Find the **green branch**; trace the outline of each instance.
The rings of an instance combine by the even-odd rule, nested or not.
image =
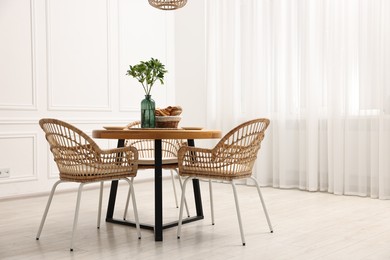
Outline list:
[[[148,61],[141,61],[140,63],[133,66],[130,65],[127,71],[126,75],[131,76],[139,81],[142,85],[144,89],[146,95],[150,95],[151,90],[153,86],[157,80],[162,84],[164,84],[164,75],[168,72],[163,64],[157,59],[152,58]]]

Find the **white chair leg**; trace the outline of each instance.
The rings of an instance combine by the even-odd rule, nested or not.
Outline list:
[[[123,219],[124,220],[126,220],[127,216],[128,207],[130,198],[132,191],[131,192],[132,188],[132,185],[129,185],[128,195],[127,196],[125,208]]]
[[[47,203],[43,216],[41,220],[41,222],[36,236],[36,240],[39,240],[40,236],[41,233],[49,210],[52,200],[54,194],[57,186],[62,182],[63,182],[62,180],[58,180],[53,186]]]
[[[212,225],[215,225],[214,212],[213,196],[212,187],[212,182],[213,181],[209,180],[209,185],[210,201],[211,213]]]
[[[97,227],[98,229],[100,228],[101,220],[101,216],[102,204],[103,188],[104,183],[102,180],[100,183],[99,201],[98,212]]]
[[[264,211],[268,224],[269,228],[271,233],[273,233],[273,229],[271,223],[266,207],[262,196],[258,182],[255,178],[251,176],[251,179],[255,182],[257,189],[262,205]]]
[[[239,203],[238,201],[236,189],[234,181],[231,182],[232,186],[235,200],[237,214],[239,225],[241,236],[241,238],[243,246],[245,246],[245,241],[244,234],[243,230],[241,217],[240,212]]]
[[[72,233],[72,235],[70,247],[70,251],[73,251],[74,240],[78,221],[78,219],[80,204],[81,196],[83,187],[85,183],[81,183],[79,186],[77,198],[75,213],[74,218]]]
[[[177,238],[180,239],[181,229],[182,223],[183,211],[185,196],[185,192],[187,183],[190,179],[194,179],[191,177],[189,177],[185,179],[182,187],[182,191],[180,207],[179,212],[179,219],[177,233]]]
[[[184,202],[188,218],[189,216],[190,218],[190,215],[187,202],[186,199],[187,198],[184,198]],[[183,186],[181,178],[177,171],[177,169],[175,169],[176,173],[177,173],[181,189],[182,191]]]
[[[178,208],[179,207],[178,202],[176,188],[173,174],[173,170],[171,168],[170,170],[171,177],[173,188],[174,193],[176,208]]]
[[[138,238],[141,239],[140,223],[139,222],[138,212],[136,202],[135,194],[133,185],[133,181],[134,177],[132,177],[130,181],[128,178],[124,178],[124,180],[128,182],[130,187],[129,190],[130,193],[131,191],[132,202],[133,206],[134,216],[136,224],[137,234],[138,234]]]

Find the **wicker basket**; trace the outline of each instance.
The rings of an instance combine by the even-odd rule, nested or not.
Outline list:
[[[180,120],[181,120],[181,116],[156,116],[155,119],[156,124],[156,128],[177,128]]]

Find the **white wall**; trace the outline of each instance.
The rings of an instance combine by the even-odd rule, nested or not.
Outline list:
[[[8,168],[12,171],[10,178],[0,178],[0,198],[12,197],[27,194],[47,192],[58,177],[58,172],[49,152],[43,133],[38,124],[39,119],[43,117],[59,118],[74,124],[90,134],[93,129],[100,128],[104,125],[124,125],[139,118],[139,104],[143,96],[143,90],[137,82],[125,75],[129,65],[151,57],[159,58],[166,66],[169,72],[165,86],[156,86],[151,93],[158,107],[175,103],[175,63],[182,61],[175,60],[174,39],[174,13],[160,11],[149,6],[146,0],[0,0],[0,169]],[[112,147],[116,145],[114,141],[97,140],[104,147]],[[179,77],[179,82],[183,85],[183,80]],[[184,95],[180,90],[178,97]]]
[[[207,0],[190,0],[184,8],[175,13],[175,59],[176,67],[175,75],[176,97],[176,102],[183,107],[182,119],[180,123],[181,126],[199,126],[208,128],[207,121],[207,91],[206,68],[206,13],[205,4]],[[217,141],[216,139],[213,140],[196,140],[196,145],[202,147],[213,147]]]
[[[188,2],[186,6],[178,12],[176,12],[175,21],[175,51],[176,73],[175,81],[176,89],[176,100],[183,108],[183,117],[181,122],[182,126],[206,126],[206,73],[206,61],[205,6],[205,0],[193,0]]]

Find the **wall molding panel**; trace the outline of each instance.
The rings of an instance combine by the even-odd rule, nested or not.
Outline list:
[[[0,151],[1,158],[0,159],[0,168],[9,168],[11,173],[9,178],[0,178],[0,184],[5,183],[24,182],[31,181],[35,181],[38,179],[37,174],[37,134],[35,133],[14,132],[8,134],[4,133],[0,134],[0,147],[5,147],[4,143],[5,144],[9,143],[18,145],[12,146],[8,145],[8,149],[4,152],[4,150]],[[19,148],[23,147],[23,149]]]
[[[0,23],[0,29],[3,37],[0,52],[1,59],[0,62],[0,70],[5,74],[0,76],[0,84],[4,88],[17,90],[13,91],[2,92],[0,99],[0,110],[37,110],[36,97],[36,72],[35,37],[36,33],[35,12],[35,0],[18,0],[20,1],[5,0],[3,4],[9,12],[2,14],[2,19],[4,23]],[[9,50],[15,40],[19,40],[18,45],[24,51],[13,50]],[[12,31],[10,24],[15,24],[16,29]],[[13,15],[13,10],[19,10],[18,14]]]
[[[48,111],[112,111],[111,104],[111,85],[109,73],[111,64],[109,58],[110,52],[110,19],[109,0],[85,0],[81,1],[73,0],[64,0],[58,1],[46,0],[46,21],[47,33],[46,37],[47,49],[47,65],[48,107]],[[99,14],[104,12],[104,17],[91,17],[96,22],[88,22],[82,17],[83,11],[78,12],[79,17],[71,12],[80,9],[91,12],[98,7],[102,8],[102,4],[97,3],[104,3],[104,10],[100,10]],[[102,41],[88,38],[89,29],[94,32],[94,36],[104,34],[105,36],[105,46],[96,47],[98,41],[101,45]],[[98,27],[100,19],[97,18],[104,18],[105,23]],[[77,44],[70,44],[76,39],[81,38]],[[99,60],[93,61],[99,53],[101,56]],[[68,16],[58,15],[68,11]],[[76,19],[83,25],[78,27]],[[63,65],[63,60],[67,61],[69,65]],[[88,26],[95,26],[95,28],[88,28]],[[55,37],[64,37],[61,40]],[[63,43],[68,39],[68,44]],[[57,3],[57,8],[53,7]],[[57,17],[55,22],[53,17]],[[100,86],[97,90],[95,86]],[[62,54],[63,51],[67,53]]]

